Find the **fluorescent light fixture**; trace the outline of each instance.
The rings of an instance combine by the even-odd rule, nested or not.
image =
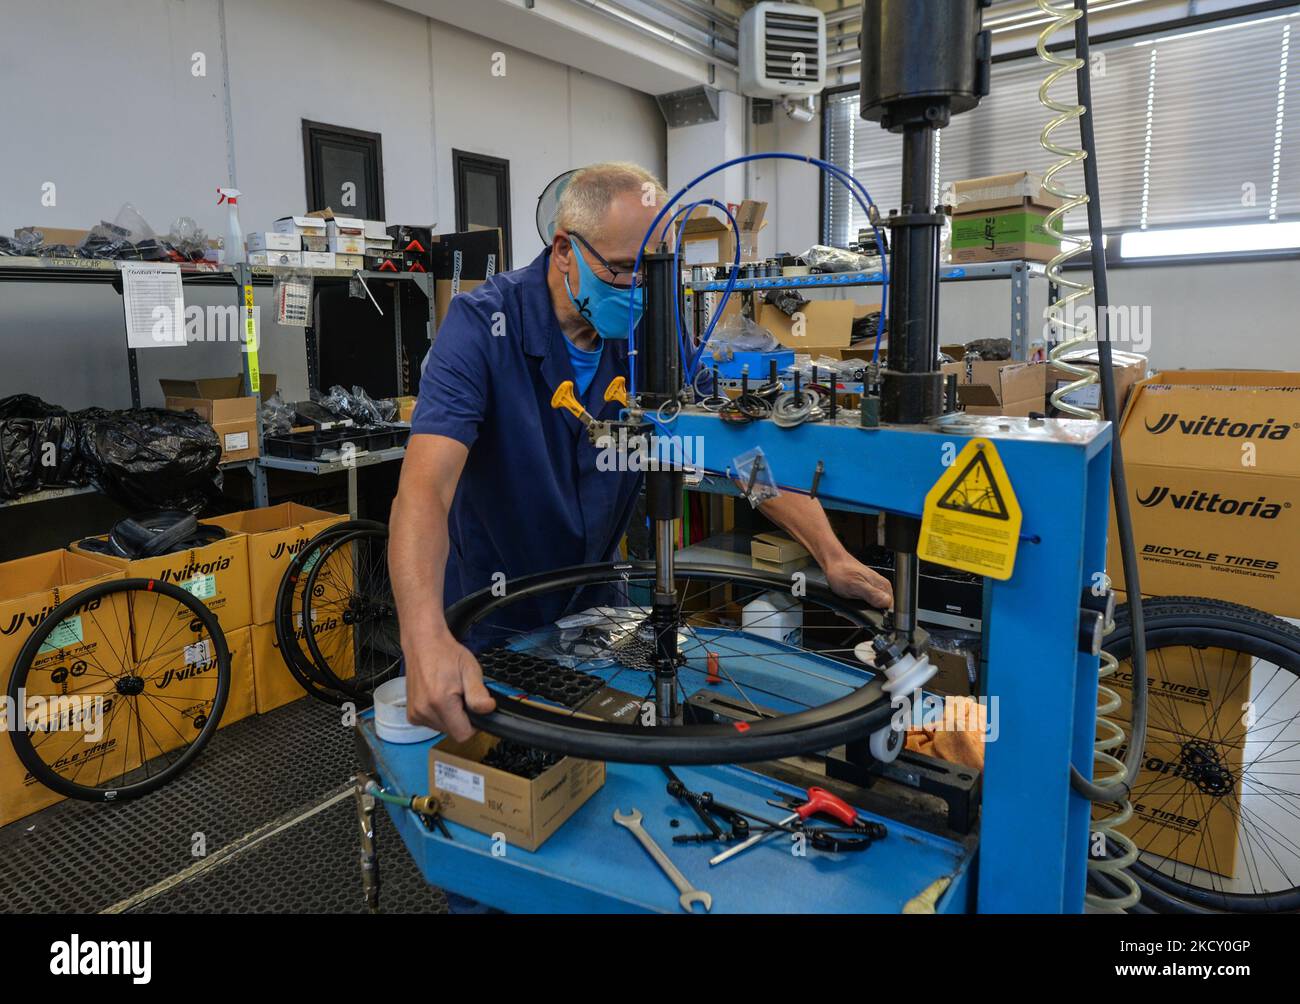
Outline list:
[[[1252,252],[1280,251],[1300,249],[1300,222],[1285,222],[1227,226],[1184,228],[1126,232],[1120,239],[1120,257],[1125,258],[1150,258]]]

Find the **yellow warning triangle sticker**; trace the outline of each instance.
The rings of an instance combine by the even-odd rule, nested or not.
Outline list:
[[[1022,514],[1008,475],[992,442],[986,439],[975,439],[968,444],[926,496],[918,553],[921,559],[949,567],[1001,580],[1009,579],[1013,571],[1022,521]]]

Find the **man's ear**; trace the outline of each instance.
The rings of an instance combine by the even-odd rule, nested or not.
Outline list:
[[[560,271],[567,273],[569,268],[572,251],[572,243],[566,231],[557,230],[552,239],[552,257]]]

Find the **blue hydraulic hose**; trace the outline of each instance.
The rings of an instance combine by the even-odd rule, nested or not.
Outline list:
[[[847,171],[819,158],[788,153],[757,153],[735,158],[715,166],[686,184],[658,213],[644,237],[633,270],[640,272],[645,251],[655,234],[660,231],[660,225],[673,206],[683,198],[690,189],[711,176],[732,167],[759,160],[789,160],[812,164],[843,183],[870,221],[875,205],[865,187]],[[883,239],[878,226],[872,221],[872,229],[881,259],[882,281],[882,305],[877,331],[876,351],[878,355],[888,304],[889,273]],[[636,394],[636,371],[635,304],[636,286],[629,291],[629,395],[634,398]],[[703,342],[696,356],[697,361],[703,349]],[[734,269],[733,280],[729,284],[729,291],[734,288]]]
[[[702,337],[697,352],[688,356],[688,340],[682,326],[679,300],[674,296],[674,313],[677,335],[681,350],[685,376],[692,381],[699,357],[718,323],[737,282],[741,257],[740,245],[737,240],[735,250],[733,266],[727,287],[715,309],[714,315]],[[665,229],[680,215],[688,214],[698,207],[706,205],[718,208],[723,212],[731,224],[733,233],[739,234],[739,228],[734,216],[725,204],[714,199],[702,199],[678,210],[670,220]],[[679,257],[685,233],[682,229],[678,234],[674,252],[674,275],[680,274]]]

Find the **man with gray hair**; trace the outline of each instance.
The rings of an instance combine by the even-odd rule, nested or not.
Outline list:
[[[576,172],[561,196],[552,243],[532,262],[453,299],[426,361],[398,492],[391,513],[389,566],[399,613],[408,692],[408,718],[464,740],[474,733],[465,708],[484,714],[495,708],[474,655],[449,633],[443,610],[462,597],[518,577],[574,565],[612,561],[628,525],[640,487],[640,473],[598,469],[598,451],[575,416],[550,404],[556,388],[568,380],[587,411],[598,420],[615,418],[621,406],[604,395],[613,380],[628,376],[628,330],[639,321],[639,279],[634,270],[641,243],[668,197],[652,175],[634,164],[605,162]],[[885,608],[892,600],[889,583],[847,553],[815,500],[787,493],[762,504],[763,514],[792,533],[819,562],[835,592]],[[530,630],[590,604],[590,597],[548,595],[510,605],[510,627]]]

